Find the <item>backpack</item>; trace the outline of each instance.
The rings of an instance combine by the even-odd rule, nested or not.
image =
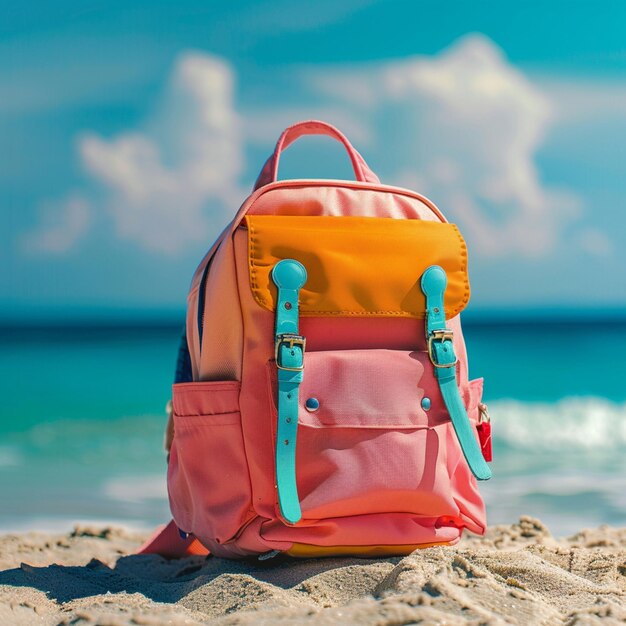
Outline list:
[[[193,278],[188,298],[186,332],[173,391],[173,431],[167,476],[169,500],[174,521],[166,530],[167,540],[148,542],[143,552],[205,553],[234,558],[260,554],[260,559],[283,553],[298,557],[341,555],[405,555],[421,547],[456,544],[464,529],[483,535],[486,527],[485,508],[476,481],[490,479],[490,426],[482,399],[483,379],[468,380],[467,356],[459,317],[470,297],[466,245],[456,225],[448,223],[433,202],[410,190],[382,185],[344,135],[326,122],[304,121],[285,129],[261,172],[252,193],[201,262]],[[357,180],[276,180],[281,152],[302,135],[327,135],[344,144]]]

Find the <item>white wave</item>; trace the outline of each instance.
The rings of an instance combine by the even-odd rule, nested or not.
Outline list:
[[[149,500],[161,500],[167,498],[167,492],[165,475],[157,475],[116,477],[105,482],[102,489],[104,496],[112,500],[133,503],[143,502]]]
[[[625,508],[619,505],[619,500],[625,505],[624,494],[624,477],[620,474],[590,472],[568,467],[556,470],[551,469],[544,472],[531,475],[496,475],[496,480],[481,485],[481,492],[489,504],[495,504],[497,500],[501,500],[504,492],[509,499],[520,499],[532,494],[540,494],[558,496],[577,496],[592,492],[597,493],[602,493],[611,499],[615,499],[617,508]]]
[[[626,403],[618,404],[603,398],[587,397],[571,397],[552,403],[529,403],[512,400],[501,400],[488,404],[493,422],[493,438],[504,441],[507,445],[515,448],[532,449],[540,451],[574,449],[618,450],[626,447]]]

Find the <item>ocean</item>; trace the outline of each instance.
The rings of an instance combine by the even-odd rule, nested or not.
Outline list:
[[[162,444],[165,422],[164,407],[169,397],[180,329],[176,322],[101,326],[0,327],[0,499],[0,533],[27,530],[68,531],[77,523],[118,524],[145,531],[169,519],[165,482],[166,464]],[[559,536],[570,534],[585,526],[626,525],[626,366],[626,321],[618,319],[605,324],[583,319],[523,321],[474,319],[463,326],[470,356],[470,375],[485,377],[485,397],[492,419],[494,439],[493,480],[480,486],[487,503],[489,524],[515,522],[524,513],[540,518]]]

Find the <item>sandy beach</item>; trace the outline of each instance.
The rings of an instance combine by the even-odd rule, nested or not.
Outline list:
[[[434,547],[403,557],[374,560],[350,559],[282,560],[265,564],[199,557],[168,561],[155,555],[137,556],[132,553],[144,538],[119,529],[79,527],[65,536],[34,533],[0,536],[0,624],[92,625],[107,626],[171,624],[175,625],[324,624],[392,625],[411,624],[562,624],[582,626],[597,624],[623,624],[626,620],[626,529],[603,527],[582,531],[566,539],[556,540],[539,520],[524,516],[517,524],[490,527],[485,538],[466,537],[456,547]]]

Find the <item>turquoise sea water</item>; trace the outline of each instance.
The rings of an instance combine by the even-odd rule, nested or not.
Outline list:
[[[162,439],[165,422],[163,408],[169,396],[180,328],[175,324],[68,328],[0,328],[0,385],[1,399],[0,442],[0,532],[30,529],[67,530],[78,521],[112,522],[147,529],[168,519]],[[500,323],[476,322],[464,325],[472,377],[485,376],[485,398],[492,414],[495,442],[494,479],[481,487],[487,502],[490,523],[515,521],[520,514],[533,514],[548,523],[557,535],[573,532],[582,526],[601,524],[626,525],[626,369],[623,360],[626,349],[626,322],[617,320],[603,326],[582,320],[568,322]]]

